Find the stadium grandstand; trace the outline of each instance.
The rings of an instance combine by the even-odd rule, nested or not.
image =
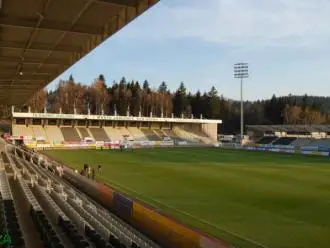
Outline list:
[[[12,112],[12,131],[11,136],[7,136],[7,139],[23,141],[25,145],[31,148],[63,148],[67,147],[104,148],[118,148],[122,145],[127,145],[131,147],[158,146],[174,146],[215,145],[217,142],[218,125],[223,122],[220,120],[169,118],[147,117],[91,115],[56,114],[48,113],[30,113]]]
[[[280,145],[284,146],[305,147],[328,148],[330,149],[330,125],[247,125],[247,132],[250,137],[252,137],[251,142],[262,145]]]

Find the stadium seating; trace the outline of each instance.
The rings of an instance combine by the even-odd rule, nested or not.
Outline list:
[[[172,129],[177,136],[181,138],[185,141],[189,143],[198,144],[202,142],[198,139],[191,133],[179,127],[175,127]]]
[[[110,127],[104,127],[104,129],[106,133],[112,142],[113,141],[121,141],[123,140],[123,136],[122,135],[116,128]]]
[[[14,136],[28,136],[33,137],[35,136],[33,131],[31,127],[29,125],[28,127],[25,125],[13,125],[12,130],[13,137]]]
[[[263,137],[258,141],[255,143],[260,144],[270,144],[276,140],[278,139],[278,137],[272,136],[267,136]]]
[[[147,129],[141,129],[141,130],[145,135],[149,141],[161,141],[161,139],[153,130],[149,129],[145,128]]]
[[[160,137],[161,140],[165,140],[163,139],[167,136],[161,131],[163,130],[157,129],[152,130],[155,132],[158,137]]]
[[[106,132],[103,128],[89,128],[89,130],[93,136],[94,140],[97,141],[110,141],[110,140]]]
[[[314,140],[311,138],[298,138],[289,145],[296,146],[297,146],[301,147],[310,145],[310,143]]]
[[[90,138],[96,141],[112,141],[119,142],[124,140],[147,141],[162,141],[167,137],[176,142],[185,141],[189,144],[212,144],[213,142],[207,134],[193,130],[185,129],[179,127],[175,127],[172,129],[155,129],[132,127],[102,127],[104,128],[94,127],[87,128],[83,127],[72,127],[64,126],[60,128],[56,126],[36,126],[27,127],[24,125],[13,125],[13,129],[16,133],[24,136],[39,137],[44,137],[46,143],[60,143],[64,141],[71,142],[80,142],[86,138]]]
[[[51,225],[49,219],[47,218],[42,210],[34,210],[36,209],[31,208],[31,216],[37,228],[37,229],[41,235],[41,239],[43,240],[45,247],[55,247],[60,248],[64,247],[60,240],[58,236]]]
[[[208,135],[202,132],[195,131],[188,128],[184,128],[178,127],[177,126],[173,128],[174,133],[181,138],[186,141],[192,144],[211,144],[214,142],[208,136]]]
[[[31,178],[38,173],[39,183],[30,189],[26,181],[22,179],[18,180],[21,186],[21,191],[29,201],[30,209],[30,214],[44,244],[44,247],[51,248],[73,247],[77,248],[92,247],[117,248],[141,247],[150,248],[160,248],[154,243],[117,217],[98,205],[87,196],[74,187],[69,184],[69,181],[64,182],[61,178],[50,172],[46,168],[32,164],[12,154],[10,157],[14,163],[24,174],[26,178]],[[53,182],[53,189],[50,194],[46,192],[46,186],[49,179]],[[66,197],[62,194],[62,190],[64,190]],[[79,197],[81,204],[75,198]],[[86,177],[84,181],[89,181]],[[63,185],[63,189],[60,185]]]
[[[9,162],[9,160],[6,154],[6,152],[5,154],[2,150],[1,153],[2,160],[4,164],[8,164]]]
[[[6,200],[0,199],[0,220],[5,221],[0,227],[5,227],[10,231],[14,245],[12,246],[21,248],[25,247],[25,241],[22,232],[27,232],[27,223],[24,224],[25,228],[21,229],[18,220],[19,217],[21,223],[24,219],[16,215],[14,203],[10,192],[10,188],[16,185],[20,187],[15,190],[15,199],[20,198],[20,204],[23,200],[29,214],[23,217],[31,222],[29,228],[31,232],[39,236],[34,236],[35,242],[33,243],[30,238],[28,245],[35,247],[56,248],[72,247],[77,248],[93,247],[116,248],[142,247],[149,248],[158,248],[160,247],[147,238],[132,227],[113,214],[107,211],[100,205],[93,201],[78,188],[71,185],[69,181],[64,180],[49,170],[52,166],[46,168],[44,162],[40,167],[36,161],[32,163],[24,159],[23,153],[19,150],[20,157],[12,153],[9,156],[6,154],[14,171],[20,171],[21,173],[16,181],[13,180],[11,186],[6,179],[6,173],[4,170],[0,172],[0,196]],[[47,187],[49,181],[52,185],[52,191],[47,193]],[[35,179],[38,174],[34,187],[30,187],[31,179]],[[84,181],[89,181],[86,177]]]
[[[125,137],[127,138],[125,139],[132,140],[133,138],[133,137],[131,133],[129,132],[127,128],[121,127],[119,128],[118,129],[118,130],[124,138]]]
[[[139,128],[135,127],[129,127],[127,128],[131,135],[133,136],[134,140],[139,141],[148,141],[147,137],[145,135]]]
[[[125,140],[146,141],[162,141],[167,137],[174,141],[185,141],[191,144],[212,144],[213,142],[211,138],[207,134],[193,130],[176,127],[172,129],[155,129],[132,127],[116,127],[116,128],[107,126],[102,128],[96,127],[89,127],[91,128],[65,126],[61,127],[44,125],[44,127],[35,125],[27,127],[24,125],[13,125],[13,135],[37,137],[45,137],[45,142],[54,143],[59,143],[64,141],[73,142],[79,142],[86,138],[90,138],[96,141],[121,141]]]
[[[82,127],[81,127],[77,128],[77,129],[80,134],[81,139],[84,139],[90,137],[88,138],[92,138],[88,132],[86,128]]]
[[[294,137],[282,137],[278,139],[271,144],[275,145],[289,145],[297,139]]]
[[[49,141],[55,142],[55,143],[64,141],[64,138],[60,128],[56,126],[45,126],[44,129],[47,137]]]
[[[38,138],[42,138],[46,141],[48,140],[47,137],[46,133],[43,127],[41,126],[35,125],[30,127],[32,128],[32,129],[34,133],[34,135],[36,138],[40,137]]]
[[[176,135],[174,131],[170,129],[162,129],[162,131],[165,135],[165,136],[170,138],[171,140],[176,141],[183,141],[183,139]]]
[[[75,129],[77,133],[81,140],[83,140],[83,136],[82,136],[80,131],[79,128],[75,127]]]
[[[4,228],[1,233],[9,233],[10,234],[13,247],[23,247],[25,246],[25,242],[23,238],[23,234],[20,227],[18,220],[16,211],[13,200],[11,200],[7,199],[7,200],[3,199],[1,204],[4,206],[2,206],[4,217],[3,219],[4,223],[2,223],[2,224]],[[4,232],[3,231],[7,230]]]
[[[316,139],[312,141],[307,145],[309,146],[314,146],[325,147],[330,148],[330,138],[326,138],[324,139]]]
[[[186,131],[191,133],[195,139],[199,140],[203,143],[208,144],[214,143],[213,142],[208,135],[200,131],[197,131],[189,129],[185,129]]]
[[[23,238],[23,234],[21,230],[20,223],[18,222],[18,218],[15,205],[13,199],[14,199],[11,190],[6,173],[3,169],[0,173],[0,183],[1,203],[0,201],[1,217],[1,235],[3,235],[7,232],[11,236],[12,246],[15,247],[25,247],[25,242]]]
[[[61,127],[61,131],[63,135],[65,141],[76,142],[82,141],[81,140],[81,139],[78,134],[75,128],[71,127]]]

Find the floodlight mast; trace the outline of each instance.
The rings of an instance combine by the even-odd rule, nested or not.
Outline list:
[[[249,77],[248,70],[248,63],[236,63],[234,66],[234,77],[240,79],[240,86],[241,108],[241,112],[240,131],[240,136],[241,142],[243,141],[244,133],[244,119],[243,92],[243,79]]]

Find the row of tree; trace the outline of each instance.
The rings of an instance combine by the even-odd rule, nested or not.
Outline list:
[[[147,79],[142,83],[135,81],[127,81],[124,77],[118,82],[113,82],[112,86],[107,86],[104,76],[100,75],[92,84],[88,86],[76,82],[72,76],[67,80],[61,80],[55,90],[49,92],[42,90],[35,94],[26,105],[18,107],[21,110],[26,112],[29,105],[32,112],[43,112],[45,107],[48,112],[59,112],[61,108],[62,113],[74,113],[74,108],[78,114],[87,114],[89,110],[91,114],[103,114],[111,115],[116,112],[119,115],[129,115],[156,116],[171,117],[173,113],[177,118],[182,116],[190,118],[192,114],[196,118],[223,119],[223,124],[221,128],[222,132],[235,133],[239,130],[240,116],[240,103],[226,98],[218,93],[214,86],[207,92],[203,92],[198,91],[194,94],[188,91],[182,82],[174,93],[168,89],[166,82],[162,82],[158,88],[151,88]],[[244,103],[244,116],[246,124],[321,124],[330,123],[330,117],[329,113],[330,105],[330,98],[323,97],[303,96],[298,96],[276,97],[275,95],[269,100],[256,101]],[[8,108],[1,107],[0,114],[8,113]]]

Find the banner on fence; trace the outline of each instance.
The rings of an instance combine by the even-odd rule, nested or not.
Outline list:
[[[330,156],[330,152],[326,151],[318,150],[320,148],[312,147],[304,147],[302,148],[290,146],[277,146],[273,145],[273,146],[268,145],[264,146],[265,145],[259,146],[254,145],[252,146],[236,147],[236,149],[240,149],[253,150],[262,151],[277,152],[288,153],[295,154],[293,153],[300,154],[311,155],[326,156]],[[329,150],[329,148],[325,149],[323,150]]]

